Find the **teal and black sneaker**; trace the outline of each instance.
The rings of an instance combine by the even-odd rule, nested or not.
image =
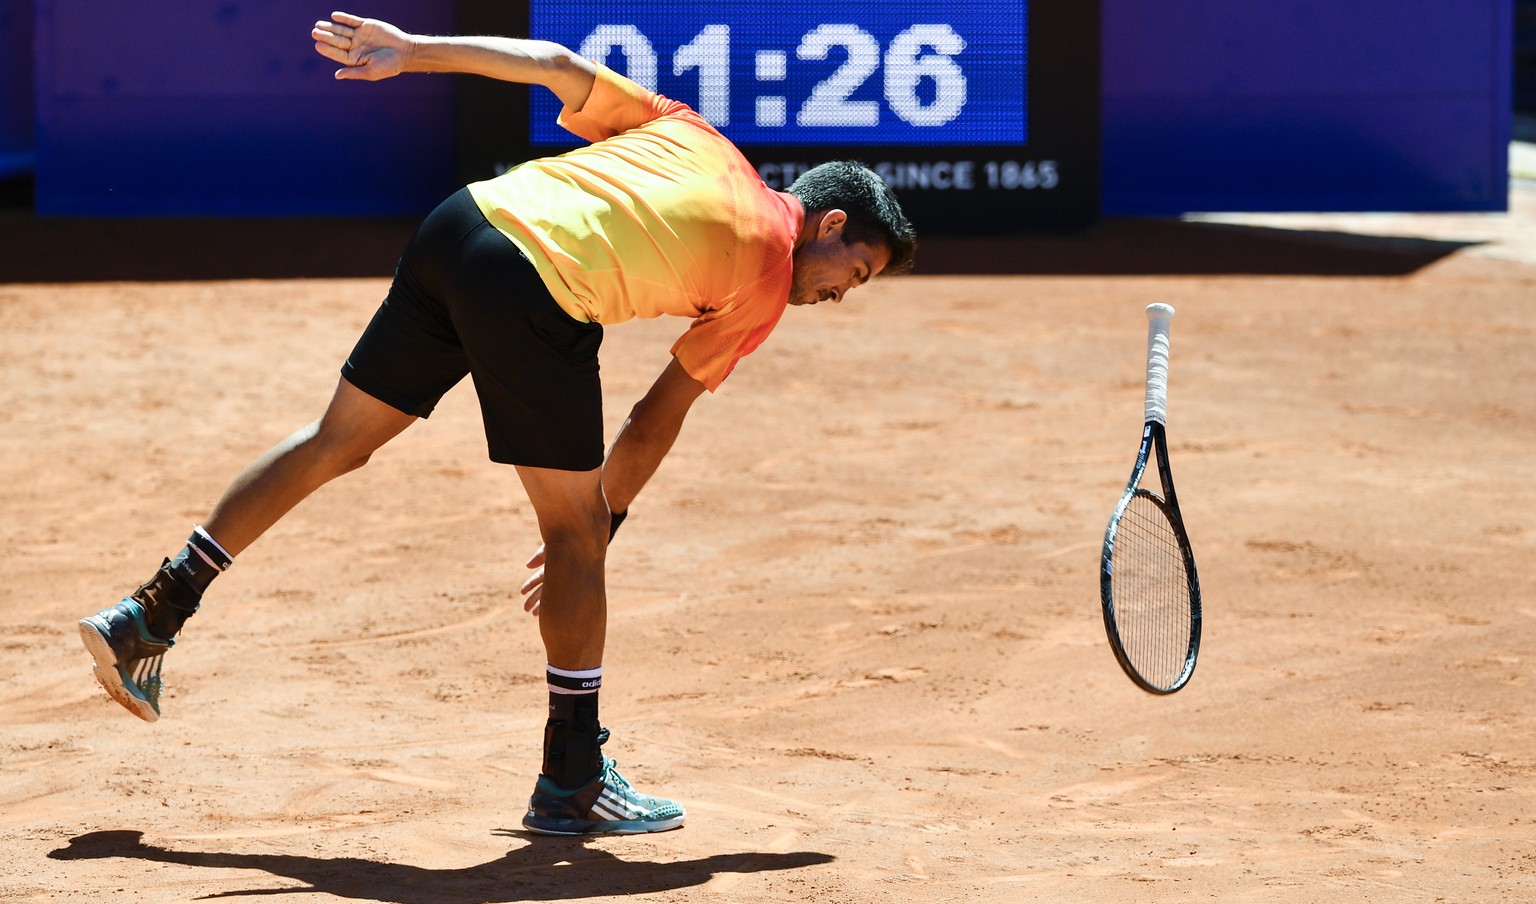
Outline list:
[[[665,831],[682,827],[685,817],[685,810],[673,801],[640,794],[618,773],[615,759],[603,756],[603,773],[581,788],[569,791],[559,788],[546,776],[541,775],[536,784],[523,825],[530,832],[553,835],[638,834]]]
[[[152,723],[160,717],[159,702],[162,689],[161,664],[164,655],[174,643],[173,639],[163,640],[151,634],[147,626],[144,605],[130,596],[115,605],[79,621],[79,627],[83,643],[95,661],[94,675],[111,697],[141,719]]]

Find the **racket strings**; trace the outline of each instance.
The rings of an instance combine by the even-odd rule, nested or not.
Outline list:
[[[1112,578],[1115,624],[1123,649],[1132,666],[1148,682],[1160,688],[1173,688],[1185,671],[1191,640],[1192,604],[1187,570],[1181,544],[1166,513],[1150,496],[1139,492],[1130,502],[1120,522],[1114,544]]]

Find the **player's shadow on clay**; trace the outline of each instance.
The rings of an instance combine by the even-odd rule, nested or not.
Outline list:
[[[833,856],[816,852],[716,854],[705,858],[665,863],[623,859],[606,850],[588,846],[588,839],[540,837],[509,831],[497,834],[531,838],[530,842],[498,859],[458,869],[433,869],[361,858],[176,851],[143,843],[141,831],[102,831],[77,836],[47,856],[57,860],[127,858],[205,868],[257,870],[306,883],[301,887],[257,888],[208,894],[201,899],[297,893],[324,893],[338,897],[404,904],[450,904],[476,902],[553,901],[646,894],[701,885],[717,874],[797,869],[832,862]]]

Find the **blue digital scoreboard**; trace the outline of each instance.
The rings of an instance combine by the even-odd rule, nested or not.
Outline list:
[[[457,32],[525,36],[559,42],[657,92],[690,105],[741,148],[770,186],[784,190],[803,169],[830,159],[857,159],[876,169],[894,188],[922,236],[1082,228],[1098,218],[1099,5],[1091,0],[899,0],[838,6],[778,0],[459,0]],[[481,179],[526,159],[558,153],[580,141],[555,123],[561,105],[549,92],[461,78],[458,105],[460,176]]]
[[[706,3],[635,3],[630,0],[532,0],[529,35],[564,44],[657,92],[689,104],[738,146],[815,145],[974,145],[1026,143],[1028,130],[1026,0],[1007,0],[951,7],[937,18],[932,0],[887,0],[848,22],[847,9],[787,0],[728,0]],[[559,104],[546,92],[532,98],[532,137],[535,144],[570,144],[571,136],[554,123]]]

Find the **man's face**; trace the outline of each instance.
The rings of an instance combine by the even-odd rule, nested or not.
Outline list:
[[[863,284],[874,277],[889,263],[891,252],[882,242],[872,245],[860,242],[845,245],[841,229],[847,218],[842,211],[834,210],[824,215],[812,239],[797,248],[793,256],[793,279],[787,303],[794,305],[813,305],[823,301],[840,302],[852,288]]]

